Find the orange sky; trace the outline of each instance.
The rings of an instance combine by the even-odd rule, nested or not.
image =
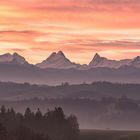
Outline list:
[[[36,63],[46,59],[51,52],[61,50],[65,52],[66,56],[70,58],[73,61],[80,63],[88,63],[93,57],[96,52],[97,52],[103,56],[114,59],[131,58],[137,55],[140,55],[140,0],[0,0],[0,54],[8,52],[17,52],[25,57],[29,61],[32,63]]]

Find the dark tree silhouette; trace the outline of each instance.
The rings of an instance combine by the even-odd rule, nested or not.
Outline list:
[[[29,109],[31,108],[27,108],[24,115],[25,119],[29,120],[33,118],[32,117],[34,116],[34,113]]]
[[[1,107],[0,116],[0,123],[1,121],[3,125],[4,126],[0,125],[0,140],[7,140],[7,135],[9,138],[8,140],[51,140],[49,139],[56,140],[76,140],[78,139],[79,131],[79,126],[77,120],[77,118],[73,115],[67,117],[64,113],[62,108],[61,107],[57,107],[53,110],[49,110],[44,114],[43,115],[39,108],[38,109],[36,113],[33,113],[30,108],[27,108],[25,111],[24,115],[20,113],[17,113],[13,110],[15,109],[6,109],[5,106],[3,106]],[[5,129],[6,127],[7,129],[7,130]]]
[[[1,112],[1,116],[4,117],[6,113],[6,109],[5,106],[2,106],[0,110]]]
[[[30,131],[32,130],[24,126],[19,126],[16,131],[14,137],[16,140],[50,140],[50,138],[49,137],[39,133],[34,133],[36,132]]]
[[[35,115],[36,120],[37,119],[41,119],[43,116],[39,108],[38,109]]]
[[[8,133],[5,127],[0,123],[0,140],[8,140]]]

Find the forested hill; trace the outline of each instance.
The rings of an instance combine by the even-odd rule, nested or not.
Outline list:
[[[138,84],[121,84],[117,83],[101,82],[95,82],[91,84],[87,84],[85,83],[77,85],[70,85],[67,83],[62,83],[62,85],[57,86],[37,85],[32,85],[28,83],[20,84],[8,82],[0,82],[0,96],[1,100],[20,100],[33,98],[37,97],[38,98],[89,98],[98,99],[104,97],[113,97],[118,98],[116,97],[126,96],[130,98],[136,99],[140,99],[140,85]]]

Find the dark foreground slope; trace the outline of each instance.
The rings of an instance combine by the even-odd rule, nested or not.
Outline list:
[[[103,131],[93,130],[81,130],[80,136],[80,140],[139,140],[140,138],[140,132],[138,131],[115,131],[107,130]]]

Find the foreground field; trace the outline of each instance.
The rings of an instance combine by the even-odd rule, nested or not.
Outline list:
[[[104,131],[92,130],[81,130],[80,139],[81,140],[140,140],[140,132],[136,131],[114,131],[108,130]]]

